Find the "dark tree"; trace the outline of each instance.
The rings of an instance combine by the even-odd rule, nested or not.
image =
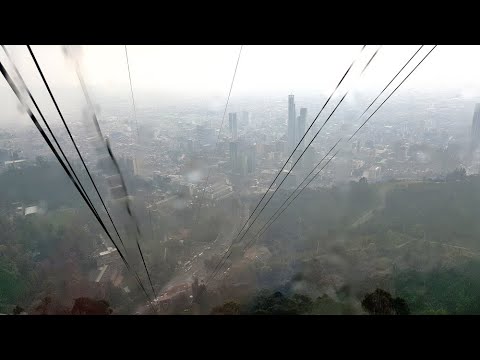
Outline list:
[[[26,311],[21,307],[17,305],[13,310],[13,315],[20,315],[24,312]]]
[[[232,301],[226,303],[221,306],[218,306],[212,309],[211,314],[212,315],[239,315],[240,313],[240,305]]]
[[[112,309],[110,307],[108,302],[104,300],[94,300],[86,297],[76,298],[71,313],[73,315],[109,315],[112,313]]]
[[[398,297],[394,299],[394,305],[395,311],[397,315],[410,315],[410,311],[409,307],[407,303],[404,299]]]
[[[48,297],[43,298],[41,303],[36,309],[36,311],[40,312],[40,314],[45,315],[48,313],[49,307],[52,302],[52,300],[50,296],[46,296]]]
[[[398,297],[394,299],[391,294],[384,290],[376,288],[375,292],[366,295],[362,301],[362,306],[369,314],[374,315],[406,315],[410,314],[410,311],[408,305],[404,299]]]

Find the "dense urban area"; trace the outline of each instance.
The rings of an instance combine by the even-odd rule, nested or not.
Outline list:
[[[103,134],[107,137],[123,176],[115,172],[111,157],[99,141],[88,114],[66,116],[72,133],[115,224],[114,229],[61,122],[51,126],[110,233],[115,235],[113,244],[87,207],[35,127],[3,126],[0,136],[0,314],[229,314],[480,314],[480,226],[476,218],[480,200],[480,104],[457,93],[408,91],[392,98],[354,138],[348,139],[362,123],[358,118],[364,109],[356,104],[372,100],[368,95],[357,94],[355,103],[346,100],[324,128],[320,128],[340,95],[309,130],[326,98],[286,95],[279,97],[233,98],[225,115],[223,105],[214,108],[196,100],[182,106],[138,107],[134,121],[129,103],[106,106],[99,117]],[[332,159],[270,226],[264,226],[317,164],[323,165]],[[266,191],[275,194],[257,220],[255,207]],[[124,243],[120,248],[132,268],[128,270],[118,251],[117,230]],[[292,152],[292,157],[268,191],[270,185]],[[329,150],[340,140],[336,156]]]

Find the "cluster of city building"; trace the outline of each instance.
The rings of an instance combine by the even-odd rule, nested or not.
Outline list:
[[[325,119],[319,119],[306,134],[314,118],[305,105],[297,110],[294,94],[287,98],[238,106],[241,111],[228,113],[228,123],[220,129],[222,111],[205,113],[203,109],[191,106],[161,114],[152,110],[138,111],[140,129],[135,129],[126,118],[122,121],[116,116],[102,118],[102,131],[108,135],[123,175],[128,179],[137,176],[150,180],[154,187],[142,196],[150,212],[171,214],[180,209],[195,208],[202,202],[202,207],[227,207],[231,210],[233,201],[242,198],[255,198],[264,193],[290,154],[294,153],[277,182],[276,186],[286,177],[283,188],[292,189],[300,183],[339,138],[350,135],[360,125],[351,123],[347,118],[333,118],[308,148],[307,145]],[[338,182],[346,182],[364,177],[371,182],[393,179],[424,179],[443,175],[453,167],[465,166],[468,173],[478,173],[480,168],[480,104],[475,107],[472,126],[467,129],[458,125],[455,118],[443,119],[439,110],[427,108],[423,113],[402,115],[402,110],[371,121],[367,129],[352,140],[309,186],[328,186]],[[107,198],[110,204],[126,198],[127,192],[107,153],[98,142],[98,137],[85,129],[84,123],[72,121],[71,128],[89,167],[96,179],[103,179],[109,191]],[[17,133],[0,132],[0,172],[39,163],[39,157],[54,158],[34,128]],[[107,245],[101,243],[97,252],[98,266],[95,282],[111,281],[122,284],[113,264],[120,262]],[[28,204],[14,203],[11,210],[18,216],[34,216],[46,211],[46,204]],[[65,147],[65,151],[73,163],[78,163],[77,155],[71,147]],[[133,197],[141,196],[145,190],[140,187],[129,189]],[[304,151],[302,158],[292,170],[293,165]],[[59,141],[66,143],[66,136]]]
[[[160,116],[146,110],[144,122],[137,138],[136,131],[127,120],[121,122],[118,117],[105,117],[102,124],[104,133],[108,134],[121,169],[130,176],[139,175],[160,183],[169,177],[169,187],[155,193],[152,203],[163,201],[178,193],[193,203],[203,191],[204,179],[209,176],[206,198],[211,201],[221,200],[236,192],[253,194],[260,193],[266,188],[291,153],[296,150],[284,170],[284,176],[289,176],[283,185],[287,188],[296,186],[327,152],[330,147],[338,138],[354,131],[354,126],[346,119],[332,120],[305,151],[306,146],[324,119],[319,119],[305,136],[313,120],[306,107],[297,108],[294,95],[289,95],[287,101],[277,101],[272,104],[247,105],[250,111],[232,112],[228,114],[228,124],[219,130],[216,121],[217,113],[211,112],[203,116],[198,108],[187,108]],[[419,117],[398,123],[393,117],[371,122],[368,129],[351,141],[310,186],[329,186],[334,182],[351,181],[365,176],[370,182],[394,178],[426,178],[438,175],[449,170],[436,159],[433,150],[446,152],[465,142],[469,142],[469,149],[456,155],[471,174],[480,163],[475,155],[480,137],[479,110],[477,105],[470,133],[463,134],[456,128],[454,119],[440,122],[427,111]],[[32,164],[40,157],[53,158],[39,136],[4,134],[0,141],[0,171]],[[78,131],[77,142],[91,170],[107,178],[113,199],[124,195],[124,190],[107,154],[99,150],[98,138],[85,130],[84,125],[72,122],[71,127]],[[78,162],[77,155],[68,146],[65,151],[73,162]],[[302,158],[295,167],[291,168],[304,151]]]

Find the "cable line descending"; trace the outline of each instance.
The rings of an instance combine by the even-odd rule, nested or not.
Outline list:
[[[138,147],[140,143],[139,136],[138,124],[137,120],[136,105],[134,96],[130,70],[128,54],[127,47],[127,45],[125,45],[125,52],[127,68],[129,79],[133,109],[136,131],[136,140],[137,141],[133,140],[134,135],[133,137],[132,135],[133,153],[135,162],[135,166],[136,166],[138,170],[137,145]]]
[[[140,246],[138,242],[138,237],[142,236],[140,230],[137,220],[132,211],[130,207],[130,202],[126,185],[123,175],[111,149],[108,139],[104,137],[99,124],[94,107],[88,92],[85,82],[81,73],[79,65],[75,58],[72,55],[72,59],[74,62],[76,73],[80,83],[88,106],[99,137],[106,147],[108,153],[113,163],[120,178],[126,197],[126,208],[128,213],[132,219],[135,224],[137,233],[136,232],[136,237],[137,247],[141,256],[145,270],[151,286],[152,291],[156,299],[156,293],[152,283],[150,273],[144,259],[143,253]],[[67,54],[71,54],[67,46],[65,50]]]
[[[396,74],[377,96],[359,117],[357,121],[366,113],[375,102],[384,92],[390,85],[398,76],[417,54],[424,46],[425,45],[421,45],[416,51],[404,65]]]
[[[283,170],[290,160],[295,152],[302,142],[306,135],[310,130],[313,126],[324,109],[331,99],[334,94],[342,83],[356,62],[359,58],[366,46],[367,45],[363,45],[360,52],[347,69],[334,89],[308,128],[281,168],[265,192],[260,200],[255,207],[253,211],[245,222],[240,230],[225,253],[220,261],[210,275],[210,276],[217,271],[219,265],[223,260],[233,244],[244,229],[270,190],[275,183],[278,178]],[[207,281],[208,284],[208,278]]]
[[[244,45],[241,45],[238,56],[236,64],[231,83],[224,110],[221,123],[214,150],[214,153],[216,153],[219,141],[223,126],[225,117],[229,102],[230,97],[233,87],[241,55],[242,50]],[[207,187],[211,171],[210,166],[209,168],[203,189],[202,195],[199,202],[198,208],[196,212],[196,216],[194,216],[194,224],[197,225],[200,211],[203,201],[205,195],[206,187]]]
[[[248,247],[248,246],[260,236],[264,234],[265,232],[273,223],[300,194],[316,177],[330,161],[327,162],[315,175],[300,191],[274,219],[269,225],[268,223],[288,200],[295,192],[305,181],[310,175],[320,164],[324,159],[322,159],[302,182],[277,210],[258,233],[254,236],[250,242],[244,249],[245,251]],[[364,122],[347,141],[347,144],[369,120],[379,109],[395,92],[403,83],[417,68],[430,54],[436,47],[436,44],[422,59],[391,93]],[[367,108],[367,111],[379,97],[386,89],[398,76],[417,54],[423,47],[423,44],[412,56],[387,85],[380,93],[372,102]],[[332,147],[330,151],[337,146],[341,139]],[[338,150],[333,157],[335,157],[340,150]],[[362,116],[367,112],[365,110]],[[359,119],[362,117],[360,115]],[[227,259],[231,256],[229,255]]]
[[[314,176],[301,190],[287,205],[278,215],[263,231],[259,236],[258,234],[253,237],[255,239],[260,237],[273,223],[300,194],[319,174],[336,156],[339,152],[341,150],[337,150],[334,154]],[[244,251],[246,251],[249,246],[251,246],[252,242],[250,242],[245,246]],[[328,154],[329,153],[335,148],[338,143],[338,142],[329,150]],[[321,162],[326,158],[324,157],[317,165],[317,166],[321,164]],[[292,192],[293,195],[296,192]],[[269,222],[267,221],[266,225]],[[315,169],[317,168],[316,166]]]
[[[365,121],[349,139],[349,142],[354,135],[355,136],[358,132],[378,110],[393,94],[403,83],[417,68],[430,54],[438,45],[435,45],[425,56],[414,68],[407,76],[393,91],[381,104]]]
[[[118,173],[119,173],[123,189],[124,188],[127,199],[126,205],[128,213],[133,220],[135,224],[136,229],[136,233],[135,238],[137,247],[141,256],[142,261],[147,274],[152,291],[154,294],[155,298],[157,297],[145,260],[143,253],[138,240],[139,236],[142,236],[138,223],[138,221],[135,215],[130,206],[126,185],[118,163],[112,152],[109,140],[106,138],[106,146],[109,154],[111,158]]]
[[[21,83],[23,88],[27,93],[29,97],[32,102],[45,125],[51,136],[57,146],[69,168],[75,179],[76,180],[91,206],[96,210],[92,202],[80,181],[76,173],[63,150],[58,142],[56,137],[50,127],[43,114],[37,104],[31,93],[27,87],[25,82],[19,71],[15,65],[8,51],[7,50],[5,45],[1,45],[15,73],[18,77]]]
[[[330,119],[341,104],[348,94],[351,88],[347,90],[335,107],[316,133],[302,152],[298,158],[294,163],[289,171],[289,173],[292,171],[301,159],[309,147],[313,142]],[[252,222],[247,228],[242,236],[239,241],[240,243],[248,231],[253,225],[263,211],[276,193],[280,188],[285,181],[287,177],[284,177],[280,183],[276,188],[270,197],[261,209],[260,211]],[[360,76],[362,75],[370,64],[373,59],[377,54],[380,48],[378,48],[376,52],[372,55],[368,62],[364,67],[361,72]]]
[[[150,285],[156,299],[157,297],[150,275],[148,271],[145,259],[139,243],[138,236],[141,235],[140,229],[138,225],[138,221],[131,210],[127,200],[127,210],[130,216],[134,217],[137,232],[136,235],[136,244],[140,254],[144,266],[146,270]],[[125,52],[131,93],[132,102],[135,122],[136,128],[137,139],[136,143],[139,143],[139,135],[137,117],[135,100],[134,96],[129,63],[127,47],[125,44]],[[114,162],[116,168],[119,173],[122,184],[126,192],[126,185],[120,171],[120,169],[111,149],[107,138],[107,148],[109,153],[111,157]],[[136,152],[134,148],[135,161],[137,162]]]
[[[340,148],[328,161],[307,183],[293,199],[289,202],[285,208],[278,213],[283,206],[321,163],[326,158],[324,157],[305,178],[302,182],[290,195],[277,210],[247,245],[244,249],[244,252],[256,240],[265,233],[268,229],[282,214],[303,191],[319,174],[340,151]],[[347,144],[370,119],[396,91],[403,83],[418,67],[430,54],[435,49],[437,45],[435,45],[422,59],[390,94],[377,108],[364,122],[347,141]],[[367,109],[371,107],[372,105],[385,90],[410,62],[417,54],[423,46],[423,44],[413,55],[399,71],[368,107]],[[341,140],[340,138],[330,150],[329,153],[336,147]]]
[[[348,94],[350,90],[349,88],[344,94],[336,106],[321,126],[320,128],[302,152],[291,168],[289,172],[290,173],[301,159],[309,147],[313,142],[332,116]],[[286,179],[288,175],[283,178],[283,179],[269,198],[260,210],[252,222],[247,228],[241,237],[238,242],[241,242],[242,240],[264,210]],[[287,162],[292,156],[309,130],[317,119],[320,114],[329,100],[331,98],[358,58],[358,56],[352,63],[333,92],[316,117],[314,121],[307,130],[295,149],[292,152]],[[217,266],[223,266],[223,263],[229,258],[231,253],[228,256],[226,255],[238,238],[242,230],[241,230],[233,241],[222,259]],[[362,70],[360,76],[363,74],[373,59],[377,54],[380,48],[376,50]],[[270,187],[260,201],[247,221],[251,218],[256,209],[270,189]],[[210,278],[214,278],[218,271],[218,267],[216,267]],[[273,184],[285,166],[286,162],[272,183]]]
[[[136,127],[137,141],[138,143],[139,139],[139,135],[137,118],[136,111],[136,106],[133,91],[129,62],[127,47],[127,45],[124,46],[125,50],[125,51],[127,66],[129,78],[130,87],[134,113],[134,118]]]
[[[298,148],[308,132],[309,132],[324,109],[329,102],[336,91],[342,83],[349,72],[360,56],[364,49],[365,49],[366,45],[363,45],[361,50],[359,54],[352,62],[346,71],[343,75],[333,91],[328,98],[317,115],[304,134],[285,162],[281,169],[279,171],[262,197],[258,203],[255,207],[252,213],[244,224],[239,232],[236,237],[242,232],[248,222],[253,216],[253,215],[267,194],[270,190],[281,173],[290,160],[293,155]]]
[[[26,45],[32,58],[46,88],[54,104],[57,111],[68,134],[82,163],[93,186],[112,225],[116,234],[120,241],[126,253],[126,248],[124,243],[121,237],[106,205],[100,193],[80,151],[65,120],[63,115],[54,96],[48,83],[38,62],[30,45]]]
[[[275,216],[285,204],[295,193],[304,183],[308,178],[318,167],[322,163],[325,158],[338,144],[343,138],[340,138],[330,151],[320,161],[304,179],[297,187],[287,198],[277,210],[257,233],[254,237],[260,237],[266,230],[262,232],[262,231],[266,226],[267,228],[272,224],[268,225],[268,224]],[[358,117],[357,121],[359,121],[363,116],[371,107],[376,101],[385,91],[388,87],[398,76],[413,59],[423,47],[425,45],[421,45],[416,51],[403,66],[375,98],[369,105],[363,113]],[[351,140],[350,138],[347,142]],[[273,222],[277,219],[275,218]]]
[[[73,177],[50,140],[29,107],[25,102],[19,90],[1,62],[0,63],[0,71],[20,102],[24,107],[27,113],[49,147],[69,178],[72,182],[84,201],[92,212],[102,228],[117,250],[122,260],[129,271],[132,272],[130,265],[112,237],[101,218],[98,215],[94,209],[90,204]],[[137,275],[136,277],[149,302],[151,299]]]

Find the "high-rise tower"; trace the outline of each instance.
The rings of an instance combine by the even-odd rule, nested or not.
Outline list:
[[[236,141],[238,137],[237,117],[237,114],[235,113],[229,113],[229,126],[233,142],[234,141]]]
[[[297,119],[296,140],[295,147],[305,134],[307,110],[306,108],[301,108],[300,110],[300,114]],[[303,139],[299,148],[303,150],[304,148],[305,143],[305,139]]]
[[[231,168],[232,172],[236,172],[238,167],[238,143],[236,142],[230,142],[230,160]]]
[[[244,111],[242,113],[242,123],[244,127],[249,125],[249,113],[250,112]]]
[[[289,95],[288,98],[288,124],[287,143],[288,151],[291,152],[295,148],[296,144],[296,112],[295,108],[294,95]]]

